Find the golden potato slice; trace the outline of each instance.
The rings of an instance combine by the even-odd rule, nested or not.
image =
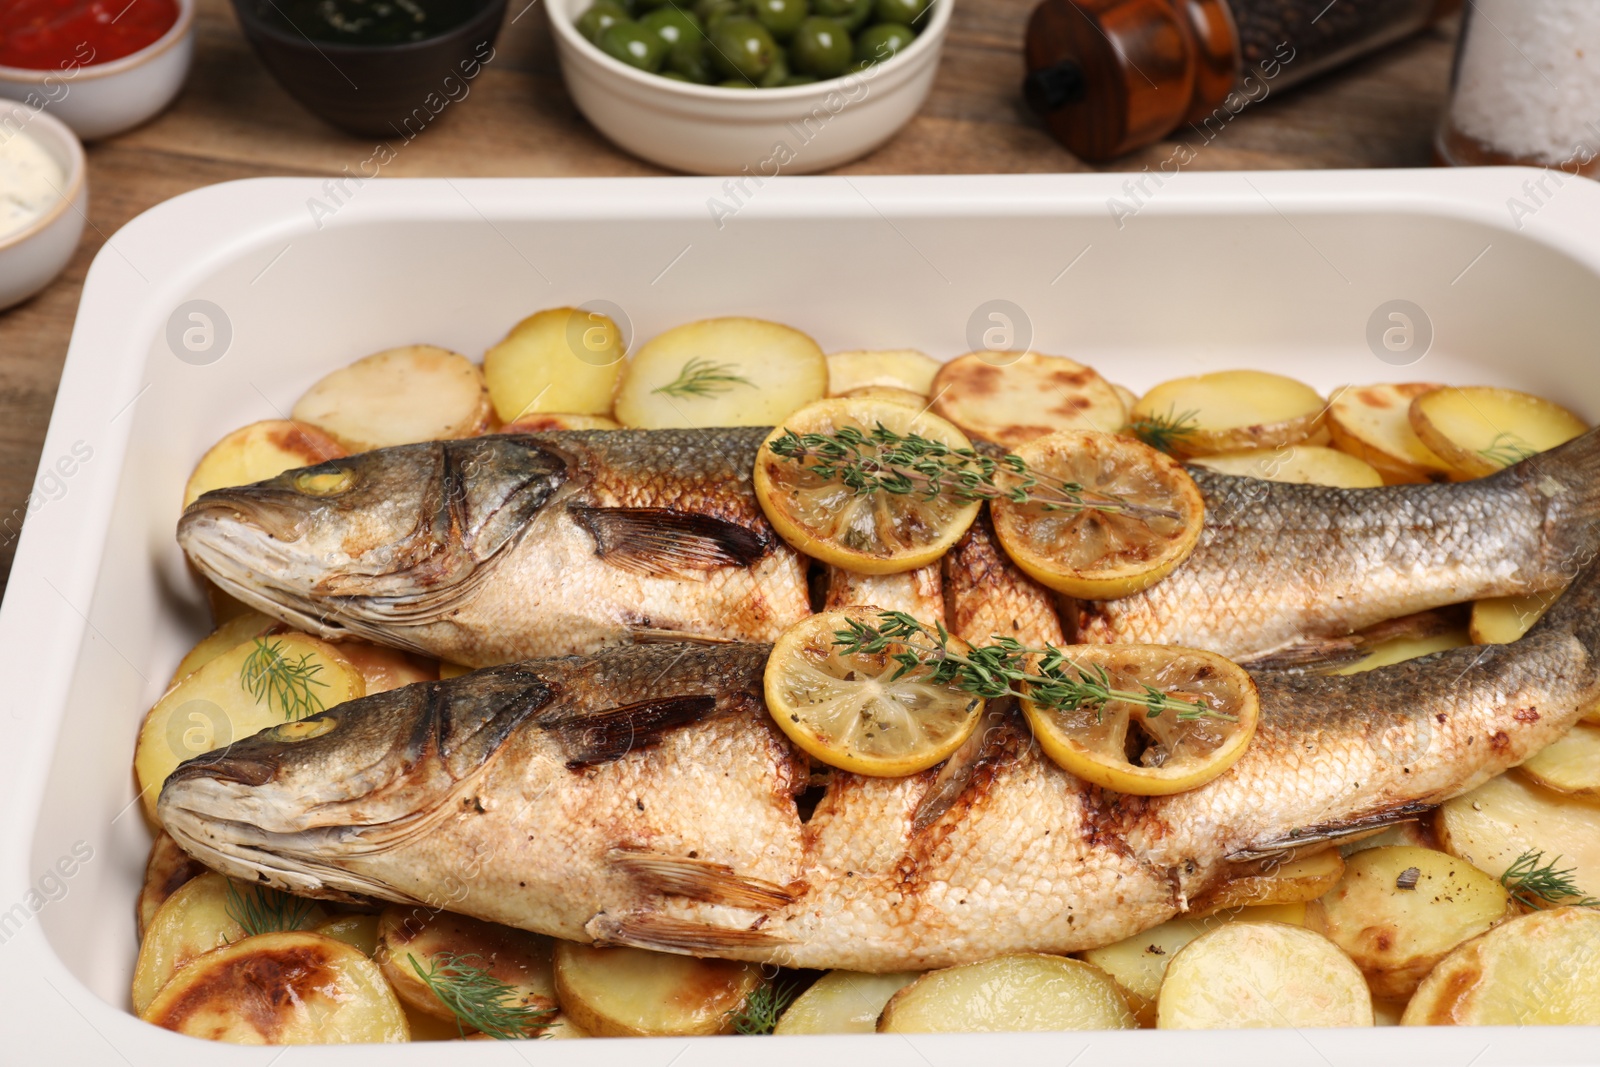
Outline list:
[[[379,941],[379,915],[356,913],[336,916],[315,927],[314,932],[342,941],[357,948],[370,957],[376,953]]]
[[[1192,914],[1197,917],[1244,907],[1303,903],[1318,899],[1338,883],[1346,867],[1338,849],[1330,849],[1270,866],[1265,870],[1227,881],[1192,904]]]
[[[1538,785],[1555,792],[1591,798],[1600,796],[1600,726],[1579,725],[1563,738],[1551,744],[1516,769],[1516,773]]]
[[[906,390],[888,386],[867,386],[840,394],[839,399],[856,399],[861,398],[887,400],[891,402],[914,408],[920,411],[929,408],[929,403],[926,396]]]
[[[369,355],[322,378],[298,400],[291,414],[297,420],[319,427],[355,452],[417,442],[470,437],[486,431],[491,411],[488,393],[478,367],[461,354],[431,345],[411,345]]]
[[[391,905],[382,912],[377,926],[378,942],[375,958],[400,999],[417,1012],[456,1022],[458,1015],[447,999],[455,986],[450,979],[469,972],[482,974],[507,988],[500,1004],[513,1009],[530,1009],[525,1015],[535,1034],[549,1016],[540,1014],[556,1008],[550,938],[452,913]],[[471,1030],[471,1019],[461,1019],[462,1024]]]
[[[808,336],[785,325],[749,318],[720,318],[691,323],[666,331],[645,344],[625,365],[615,404],[615,417],[626,426],[650,428],[774,425],[802,406],[822,398],[828,387],[828,363],[819,346]]]
[[[1294,379],[1261,371],[1238,370],[1214,373],[1165,382],[1145,393],[1131,413],[1128,429],[1147,443],[1179,456],[1190,457],[1246,450],[1272,449],[1302,443],[1323,428],[1326,406],[1322,397],[1311,387]]]
[[[1468,1025],[1520,1027],[1553,1025],[1600,1026],[1600,910],[1563,908],[1526,915],[1506,923],[1459,947],[1428,975],[1406,1009],[1403,1025]]]
[[[997,443],[1011,449],[1062,430],[1092,430],[1115,433],[1127,422],[1127,411],[1116,390],[1093,369],[1066,358],[1036,354],[973,352],[946,363],[938,370],[931,388],[933,410],[962,429],[969,436]]]
[[[940,367],[939,362],[917,350],[870,350],[839,352],[827,355],[828,377],[828,396],[835,397],[847,395],[866,387],[888,387],[912,393],[925,398],[931,391],[934,378]]]
[[[440,680],[446,680],[470,673],[474,669],[462,665],[449,662],[441,662],[439,669]]]
[[[1473,644],[1508,644],[1522,637],[1543,615],[1557,598],[1558,594],[1549,593],[1518,597],[1492,598],[1475,602],[1472,609],[1469,633]]]
[[[187,855],[165,831],[159,831],[155,836],[148,859],[136,909],[137,935],[142,940],[159,907],[181,887],[207,871],[206,867]]]
[[[241,614],[222,622],[212,633],[201,639],[180,661],[169,682],[168,689],[220,655],[256,637],[263,636],[283,626],[280,622],[253,610],[247,610]]]
[[[1452,476],[1459,479],[1481,478],[1574,438],[1589,429],[1583,421],[1563,407],[1530,394],[1492,387],[1444,387],[1417,395],[1409,408],[1409,420],[1420,441],[1450,466]]]
[[[1504,876],[1520,859],[1541,853],[1543,862],[1556,862],[1559,869],[1571,871],[1570,879],[1583,896],[1600,897],[1600,806],[1589,800],[1546,791],[1513,775],[1501,775],[1472,791],[1443,804],[1436,814],[1435,827],[1442,848],[1496,878]],[[1514,896],[1519,887],[1511,884]]]
[[[484,374],[497,416],[506,424],[533,414],[551,413],[602,416],[610,412],[625,353],[624,337],[614,321],[601,313],[567,307],[542,310],[516,324],[504,339],[484,353]]]
[[[1327,937],[1350,957],[1365,975],[1374,998],[1405,1001],[1437,963],[1458,946],[1515,914],[1509,894],[1499,882],[1465,862],[1440,851],[1404,846],[1365,850],[1350,860],[1343,878],[1328,894],[1308,907],[1307,927]]]
[[[503,426],[499,433],[538,433],[581,430],[612,430],[620,428],[620,424],[608,416],[600,415],[563,413],[536,413],[523,416]]]
[[[311,424],[286,420],[267,420],[251,424],[229,433],[203,455],[185,486],[183,504],[186,508],[204,493],[216,489],[247,485],[272,478],[287,470],[314,465],[345,456],[348,450],[331,436]]]
[[[338,649],[363,678],[364,695],[371,695],[422,682],[438,680],[438,662],[415,655],[358,641],[349,641],[338,644]]]
[[[1275,923],[1228,923],[1206,933],[1178,952],[1171,960],[1158,998],[1157,1023],[1159,1029],[1312,1028],[1374,1025],[1371,996],[1359,968],[1329,940],[1304,928]]]
[[[626,947],[600,947],[557,941],[554,961],[555,989],[564,1013],[582,1030],[597,1037],[638,1036],[698,1036],[732,1032],[734,1015],[763,980],[759,967],[750,964],[661,953]]]
[[[1471,644],[1471,640],[1466,629],[1453,626],[1441,632],[1416,635],[1401,635],[1376,642],[1361,660],[1333,669],[1327,673],[1338,675],[1352,675]]]
[[[554,1040],[588,1038],[593,1036],[578,1026],[563,1013],[558,1012],[552,1019],[545,1031],[539,1037]]]
[[[311,715],[365,694],[363,677],[343,654],[326,643],[298,632],[251,639],[214,658],[168,691],[147,714],[136,746],[134,769],[147,815],[156,820],[156,804],[162,784],[179,763],[274,726]]]
[[[1319,446],[1301,444],[1288,447],[1223,453],[1194,460],[1195,465],[1226,474],[1294,484],[1312,484],[1349,489],[1378,487],[1385,483],[1380,473],[1368,464],[1346,453]]]
[[[784,1011],[773,1032],[777,1035],[867,1033],[876,1032],[878,1019],[884,1007],[892,996],[919,976],[917,972],[898,972],[875,974],[838,970],[826,973],[804,992]]]
[[[147,1022],[194,1037],[239,1044],[266,1045],[398,1042],[409,1039],[405,1016],[375,964],[354,947],[314,932],[293,932],[256,935],[210,952],[177,974],[140,1015]]]
[[[1427,447],[1416,434],[1409,419],[1410,406],[1415,397],[1440,387],[1433,383],[1406,383],[1346,387],[1336,391],[1330,401],[1327,424],[1335,447],[1369,464],[1380,473],[1387,484],[1403,484],[1445,480],[1451,468]]]
[[[1137,1024],[1118,985],[1102,969],[1079,960],[1045,954],[1018,953],[930,972],[898,991],[883,1008],[877,1030],[888,1033],[954,1033],[1134,1029]]]

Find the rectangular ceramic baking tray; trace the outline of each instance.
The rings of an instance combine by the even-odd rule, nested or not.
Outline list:
[[[129,766],[137,727],[180,655],[207,625],[201,598],[172,539],[183,483],[197,456],[229,428],[284,412],[324,372],[387,346],[426,341],[476,356],[534,308],[605,300],[640,340],[681,321],[730,313],[778,319],[813,333],[825,348],[916,347],[945,358],[985,344],[1071,355],[1138,390],[1174,375],[1242,366],[1281,371],[1326,389],[1348,381],[1427,380],[1507,384],[1559,399],[1592,420],[1600,415],[1600,185],[1536,171],[1507,171],[745,180],[252,181],[205,188],[152,209],[112,237],[90,271],[0,622],[0,674],[6,689],[0,777],[0,1064],[48,1063],[437,1065],[440,1047],[327,1047],[281,1051],[198,1044],[139,1022],[126,1006],[135,946],[133,906],[149,839],[136,804]],[[1078,1067],[1135,1062],[1475,1067],[1595,1063],[1600,1033],[1593,1029],[1385,1031],[612,1040],[451,1047],[451,1062],[648,1065],[872,1061],[885,1067],[942,1067],[976,1058]]]

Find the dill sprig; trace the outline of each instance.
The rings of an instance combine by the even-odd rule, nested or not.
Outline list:
[[[826,481],[837,482],[859,495],[882,492],[894,495],[918,495],[930,501],[946,495],[963,503],[1003,500],[1018,504],[1039,504],[1050,510],[1097,510],[1153,518],[1178,519],[1173,510],[1138,504],[1034,471],[1015,453],[995,458],[968,448],[959,448],[915,434],[899,434],[878,423],[872,431],[846,426],[829,433],[798,434],[789,429],[768,444],[774,455],[796,462]],[[996,477],[1004,473],[1014,484],[1002,486]]]
[[[1536,911],[1551,906],[1600,907],[1600,899],[1586,896],[1571,877],[1577,868],[1557,869],[1562,857],[1558,856],[1545,864],[1543,850],[1530,849],[1520,855],[1499,879],[1516,901]]]
[[[836,631],[834,644],[845,654],[886,654],[901,665],[893,677],[894,681],[916,670],[926,670],[930,684],[951,685],[987,700],[1016,695],[1046,709],[1063,711],[1086,710],[1102,716],[1105,705],[1113,701],[1142,706],[1148,719],[1173,711],[1180,722],[1208,718],[1237,722],[1238,717],[1212,708],[1207,702],[1176,698],[1148,684],[1139,692],[1114,688],[1107,671],[1099,665],[1083,666],[1072,661],[1066,652],[1049,644],[1039,649],[1025,646],[1013,638],[995,636],[990,644],[970,647],[964,654],[951,648],[948,633],[941,623],[932,629],[904,612],[880,611],[876,627],[847,617],[845,630]]]
[[[1170,407],[1166,414],[1149,415],[1136,418],[1129,424],[1128,431],[1144,443],[1165,453],[1171,454],[1176,443],[1192,435],[1198,428],[1198,411],[1191,410],[1178,413]]]
[[[294,660],[282,653],[282,641],[272,641],[259,637],[255,641],[255,647],[244,662],[241,671],[241,684],[258,700],[266,701],[269,708],[275,707],[289,720],[304,718],[325,710],[322,700],[312,686],[327,687],[328,683],[317,677],[323,664],[312,662],[313,654],[307,653]]]
[[[731,1021],[734,1031],[742,1035],[764,1035],[772,1033],[780,1017],[794,998],[795,990],[792,984],[785,982],[765,982],[750,994],[740,1008],[724,1013]]]
[[[732,389],[736,385],[755,387],[749,379],[732,372],[736,365],[729,363],[717,363],[694,356],[685,364],[674,381],[656,389],[651,392],[680,398],[695,397],[705,398],[722,394]]]
[[[515,988],[491,975],[481,964],[483,959],[476,954],[437,953],[430,958],[426,970],[413,954],[407,954],[407,960],[418,977],[456,1017],[459,1029],[465,1037],[466,1027],[500,1040],[524,1039],[545,1026],[555,1015],[555,1009],[522,1004]]]
[[[1509,432],[1501,432],[1496,435],[1487,448],[1480,450],[1478,454],[1486,459],[1503,467],[1508,467],[1521,462],[1537,454],[1537,450],[1527,446],[1526,441],[1516,434]]]
[[[249,886],[242,893],[230,879],[226,887],[225,914],[242,928],[247,937],[268,933],[300,930],[316,905],[311,901],[262,886]]]

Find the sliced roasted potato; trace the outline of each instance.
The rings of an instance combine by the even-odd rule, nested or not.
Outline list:
[[[696,1036],[732,1032],[733,1016],[763,980],[759,967],[750,964],[653,952],[627,947],[605,948],[558,941],[555,950],[555,989],[564,1013],[582,1030],[597,1037],[634,1036]]]
[[[363,680],[365,695],[372,695],[420,682],[439,680],[438,662],[392,649],[357,641],[340,642],[337,648],[360,674]]]
[[[918,977],[918,972],[899,972],[876,974],[838,970],[827,972],[789,1005],[773,1030],[776,1035],[866,1033],[876,1032],[878,1019],[884,1007],[893,995]]]
[[[298,400],[291,415],[297,420],[319,427],[354,452],[418,442],[468,437],[483,433],[488,426],[491,409],[482,373],[467,357],[432,345],[413,345],[369,355],[322,378]]]
[[[1385,483],[1380,473],[1364,461],[1340,451],[1314,445],[1301,444],[1287,447],[1223,453],[1194,460],[1196,465],[1225,474],[1296,484],[1312,484],[1351,489],[1379,487]]]
[[[1510,896],[1498,881],[1462,860],[1436,850],[1404,846],[1365,850],[1350,860],[1343,878],[1328,894],[1308,907],[1308,927],[1327,937],[1352,958],[1365,976],[1375,998],[1394,1000],[1408,999],[1428,972],[1455,947],[1483,933],[1514,914]]]
[[[1173,380],[1154,387],[1142,397],[1131,414],[1130,425],[1144,437],[1156,426],[1165,426],[1170,452],[1189,457],[1247,450],[1272,449],[1302,443],[1323,428],[1326,406],[1322,397],[1309,386],[1290,378],[1261,371],[1237,370]]]
[[[1473,644],[1508,644],[1522,637],[1543,615],[1556,600],[1557,594],[1551,593],[1517,597],[1505,597],[1482,600],[1473,603],[1469,632]]]
[[[254,610],[248,610],[223,622],[210,634],[200,640],[180,661],[169,682],[169,688],[220,655],[253,638],[265,635],[283,624]]]
[[[1409,635],[1397,636],[1375,643],[1361,660],[1334,669],[1328,673],[1339,675],[1351,675],[1472,644],[1466,629],[1453,627],[1442,632],[1415,636]]]
[[[136,914],[138,935],[141,940],[161,905],[181,887],[207,871],[206,867],[187,855],[164,830],[156,834],[148,859],[143,882],[137,902]]]
[[[997,366],[995,353],[973,352],[944,364],[936,375],[931,389],[933,410],[962,429],[966,434],[1014,449],[1027,442],[1063,430],[1097,430],[1114,434],[1127,422],[1127,411],[1115,389],[1091,368],[1066,358],[1033,353],[1002,354],[1008,362]]]
[[[209,952],[177,974],[140,1015],[147,1022],[194,1037],[240,1044],[312,1044],[401,1042],[409,1037],[402,1008],[374,963],[354,947],[323,935],[303,931],[261,934]]]
[[[308,423],[285,420],[267,420],[248,425],[228,434],[203,455],[185,486],[183,504],[185,508],[204,493],[216,489],[247,485],[272,478],[287,470],[315,465],[347,455],[346,448],[328,434]]]
[[[930,972],[898,991],[883,1008],[877,1030],[888,1033],[954,1033],[1133,1029],[1137,1024],[1119,987],[1102,969],[1080,960],[1035,953],[1018,953]]]
[[[921,410],[929,406],[928,397],[899,388],[887,386],[868,386],[852,390],[840,395],[841,399],[869,398],[886,400]]]
[[[168,691],[146,716],[136,747],[134,767],[145,809],[152,821],[162,784],[179,763],[274,726],[327,709],[366,693],[361,674],[340,651],[324,642],[296,632],[248,640],[205,664]],[[253,691],[246,680],[260,670]]]
[[[1459,947],[1436,967],[1423,982],[1404,1013],[1403,1025],[1472,1025],[1519,1027],[1549,1025],[1600,1026],[1600,909],[1564,908],[1529,914],[1506,923]]]
[[[537,433],[582,430],[612,430],[620,428],[620,424],[606,415],[574,414],[570,413],[536,413],[523,416],[501,428],[501,433]]]
[[[691,323],[666,331],[645,344],[626,364],[616,398],[615,417],[626,426],[649,428],[774,425],[801,407],[823,397],[828,387],[828,362],[814,340],[799,331],[780,324],[749,318],[720,318]]]
[[[940,562],[936,562],[914,570],[884,575],[861,574],[824,564],[824,610],[831,611],[847,607],[863,606],[904,612],[929,625],[944,622],[944,602]]]
[[[1547,789],[1560,793],[1592,798],[1600,796],[1600,726],[1579,725],[1563,738],[1551,744],[1517,768],[1516,773]]]
[[[1227,923],[1202,935],[1176,954],[1168,966],[1158,999],[1158,1027],[1164,1029],[1310,1028],[1374,1025],[1372,999],[1359,968],[1329,940],[1306,929],[1277,923]]]
[[[539,1037],[554,1040],[588,1038],[593,1036],[578,1026],[563,1013],[558,1012],[551,1020],[548,1026]]]
[[[1482,477],[1579,436],[1589,428],[1581,419],[1563,407],[1531,394],[1491,387],[1444,387],[1417,395],[1409,408],[1409,419],[1419,439],[1451,468],[1452,477],[1466,479]]]
[[[379,942],[379,915],[363,913],[354,913],[332,917],[314,928],[316,932],[351,945],[370,957],[376,953]]]
[[[1417,438],[1409,418],[1410,406],[1415,397],[1440,387],[1432,383],[1407,383],[1347,387],[1336,391],[1330,402],[1327,423],[1335,447],[1364,461],[1380,472],[1388,485],[1445,480],[1451,468]]]
[[[623,334],[612,319],[597,312],[565,307],[540,311],[516,324],[504,339],[484,353],[484,374],[496,414],[507,424],[533,414],[553,412],[600,416],[610,412],[625,353]]]
[[[400,999],[417,1012],[452,1021],[457,1017],[425,979],[464,966],[480,970],[514,990],[513,1006],[552,1010],[556,1006],[550,938],[452,913],[396,906],[384,909],[378,923],[378,946],[374,956]]]
[[[1561,870],[1571,869],[1573,882],[1583,895],[1600,898],[1600,806],[1589,800],[1546,791],[1513,775],[1501,775],[1472,791],[1443,804],[1436,815],[1435,828],[1444,850],[1470,863],[1491,876],[1499,879],[1522,857],[1540,852],[1544,861],[1557,863]]]
[[[918,395],[926,399],[940,366],[939,362],[917,350],[901,350],[851,351],[834,353],[827,356],[828,376],[828,395],[834,397],[847,395],[866,387],[890,387]]]
[[[441,680],[446,680],[470,673],[474,669],[458,664],[445,661],[440,663],[439,674]]]
[[[1265,870],[1228,881],[1195,902],[1192,914],[1199,917],[1243,907],[1303,903],[1317,899],[1336,885],[1344,872],[1345,863],[1337,849],[1330,849],[1294,859]]]

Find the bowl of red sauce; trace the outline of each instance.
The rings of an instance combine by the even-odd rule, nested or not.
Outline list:
[[[66,123],[84,140],[106,137],[141,124],[163,110],[178,95],[192,60],[194,0],[0,0],[0,95],[44,111]]]

